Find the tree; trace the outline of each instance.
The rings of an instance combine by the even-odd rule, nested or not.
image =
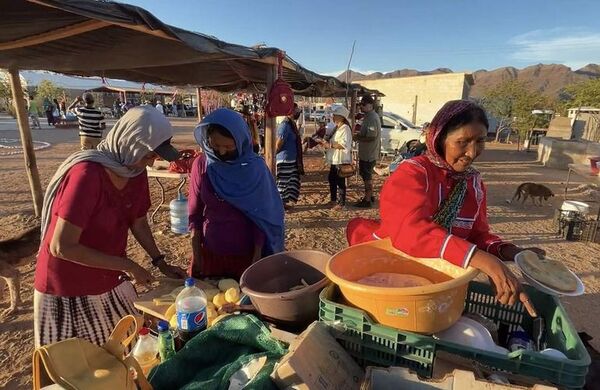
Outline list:
[[[536,119],[531,110],[538,109],[545,109],[552,108],[554,105],[550,98],[537,92],[533,92],[517,80],[508,80],[486,91],[482,99],[482,103],[488,112],[497,118],[499,122],[496,132],[496,141],[498,141],[502,131],[507,130],[516,130],[520,138],[524,137],[525,133],[533,127]]]
[[[596,79],[590,79],[586,81],[567,86],[561,94],[562,100],[571,107],[584,107],[582,106],[600,107],[600,78]]]
[[[40,109],[43,110],[43,103],[45,99],[49,99],[51,101],[54,99],[59,99],[65,96],[65,90],[59,87],[51,81],[47,80],[42,80],[37,86],[35,91],[35,95],[34,99]]]

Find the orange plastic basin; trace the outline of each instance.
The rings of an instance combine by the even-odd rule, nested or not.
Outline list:
[[[334,255],[329,261],[326,268],[327,277],[338,286],[346,302],[368,312],[379,323],[402,330],[430,334],[449,328],[459,319],[463,311],[469,281],[475,278],[479,271],[471,267],[464,269],[441,259],[424,259],[412,257],[394,248],[389,240],[379,240],[350,247]],[[429,279],[433,284],[424,286],[402,288],[370,286],[355,282],[374,273],[396,273],[416,275]]]

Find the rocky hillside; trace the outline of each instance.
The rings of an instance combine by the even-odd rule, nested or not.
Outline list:
[[[480,96],[488,89],[507,80],[519,80],[533,90],[541,92],[550,96],[556,96],[567,85],[593,78],[600,78],[600,65],[594,64],[589,64],[582,68],[574,71],[565,65],[549,64],[539,64],[520,69],[509,67],[504,67],[493,70],[478,70],[473,73],[475,84],[471,90],[471,96]],[[350,71],[348,75],[350,81],[369,80],[385,78],[406,77],[447,73],[452,73],[452,70],[445,68],[440,68],[430,71],[419,71],[411,69],[404,69],[386,73],[377,72],[367,75],[358,72]],[[346,80],[346,71],[337,77],[342,81]]]

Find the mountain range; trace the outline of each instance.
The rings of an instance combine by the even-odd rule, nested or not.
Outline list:
[[[571,84],[594,78],[600,78],[600,64],[589,64],[577,70],[573,70],[565,65],[555,64],[539,64],[520,69],[513,67],[503,67],[492,70],[478,70],[472,73],[474,79],[474,83],[469,94],[475,97],[483,95],[485,91],[507,80],[518,80],[531,90],[540,92],[549,96],[556,97],[562,89]],[[385,78],[411,77],[416,76],[453,73],[452,69],[444,68],[439,68],[429,71],[420,71],[412,69],[402,69],[387,73],[377,72],[366,75],[350,70],[339,74],[338,79],[345,81],[348,73],[348,80],[354,82],[362,80],[373,80]]]

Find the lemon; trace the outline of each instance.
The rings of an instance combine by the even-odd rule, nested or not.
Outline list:
[[[240,296],[239,291],[237,288],[232,288],[234,287],[230,288],[225,292],[225,298],[227,302],[231,303],[235,303],[239,300]]]
[[[175,312],[175,304],[173,303],[165,312],[165,318],[171,318]]]
[[[221,308],[223,305],[227,303],[227,301],[224,293],[218,293],[213,299],[213,303],[217,308]]]
[[[177,315],[175,314],[170,317],[169,324],[171,328],[176,329],[177,327]]]

